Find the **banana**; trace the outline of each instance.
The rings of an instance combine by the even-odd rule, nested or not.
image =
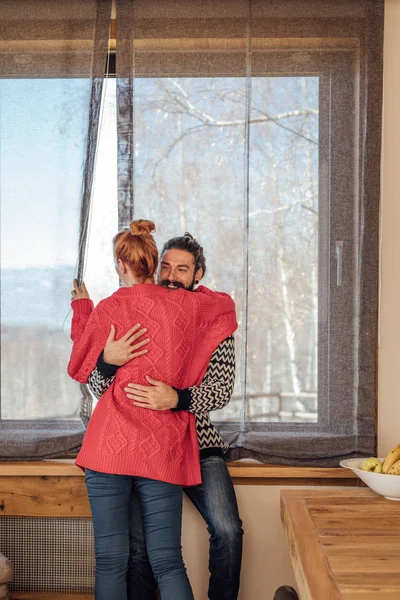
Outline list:
[[[400,444],[397,444],[388,454],[385,459],[383,463],[382,472],[386,475],[393,464],[399,460],[400,460]]]
[[[398,460],[391,466],[387,474],[392,475],[396,475],[400,476],[400,460]]]
[[[382,463],[378,458],[374,457],[370,457],[363,462],[360,467],[361,470],[378,473],[382,473]]]

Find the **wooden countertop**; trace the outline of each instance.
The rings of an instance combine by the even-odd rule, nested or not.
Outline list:
[[[290,553],[301,600],[400,600],[400,502],[387,500],[366,488],[354,488],[342,489],[334,488],[330,490],[281,490],[281,516]]]

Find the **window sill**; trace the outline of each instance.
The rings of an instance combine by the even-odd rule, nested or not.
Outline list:
[[[229,472],[235,484],[240,485],[343,485],[350,486],[359,485],[360,481],[352,471],[341,468],[299,467],[260,464],[249,461],[228,462]],[[74,459],[56,459],[27,462],[6,462],[0,463],[0,477],[83,477],[83,471],[74,464]]]
[[[70,517],[89,518],[91,513],[82,469],[74,465],[74,458],[24,462],[14,462],[0,463],[0,516]],[[268,465],[245,461],[228,463],[233,482],[236,486],[247,485],[260,486],[264,485],[284,487],[293,486],[309,487],[336,486],[360,486],[361,482],[350,470],[340,468],[296,467]]]

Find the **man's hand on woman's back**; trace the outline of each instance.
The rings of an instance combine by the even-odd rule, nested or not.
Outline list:
[[[127,384],[127,386],[124,390],[129,400],[133,400],[134,405],[142,408],[146,408],[152,410],[168,410],[176,408],[178,404],[178,394],[174,388],[165,383],[146,376],[146,378],[150,385],[148,386],[132,383]]]

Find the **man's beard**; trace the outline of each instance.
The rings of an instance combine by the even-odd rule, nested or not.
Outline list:
[[[172,281],[168,279],[161,280],[159,281],[159,285],[167,288],[173,291],[173,290],[180,289],[184,289],[188,291],[193,291],[193,289],[195,284],[195,280],[193,277],[193,281],[187,288],[182,282],[178,281]],[[168,287],[170,286],[175,286],[173,287]]]

